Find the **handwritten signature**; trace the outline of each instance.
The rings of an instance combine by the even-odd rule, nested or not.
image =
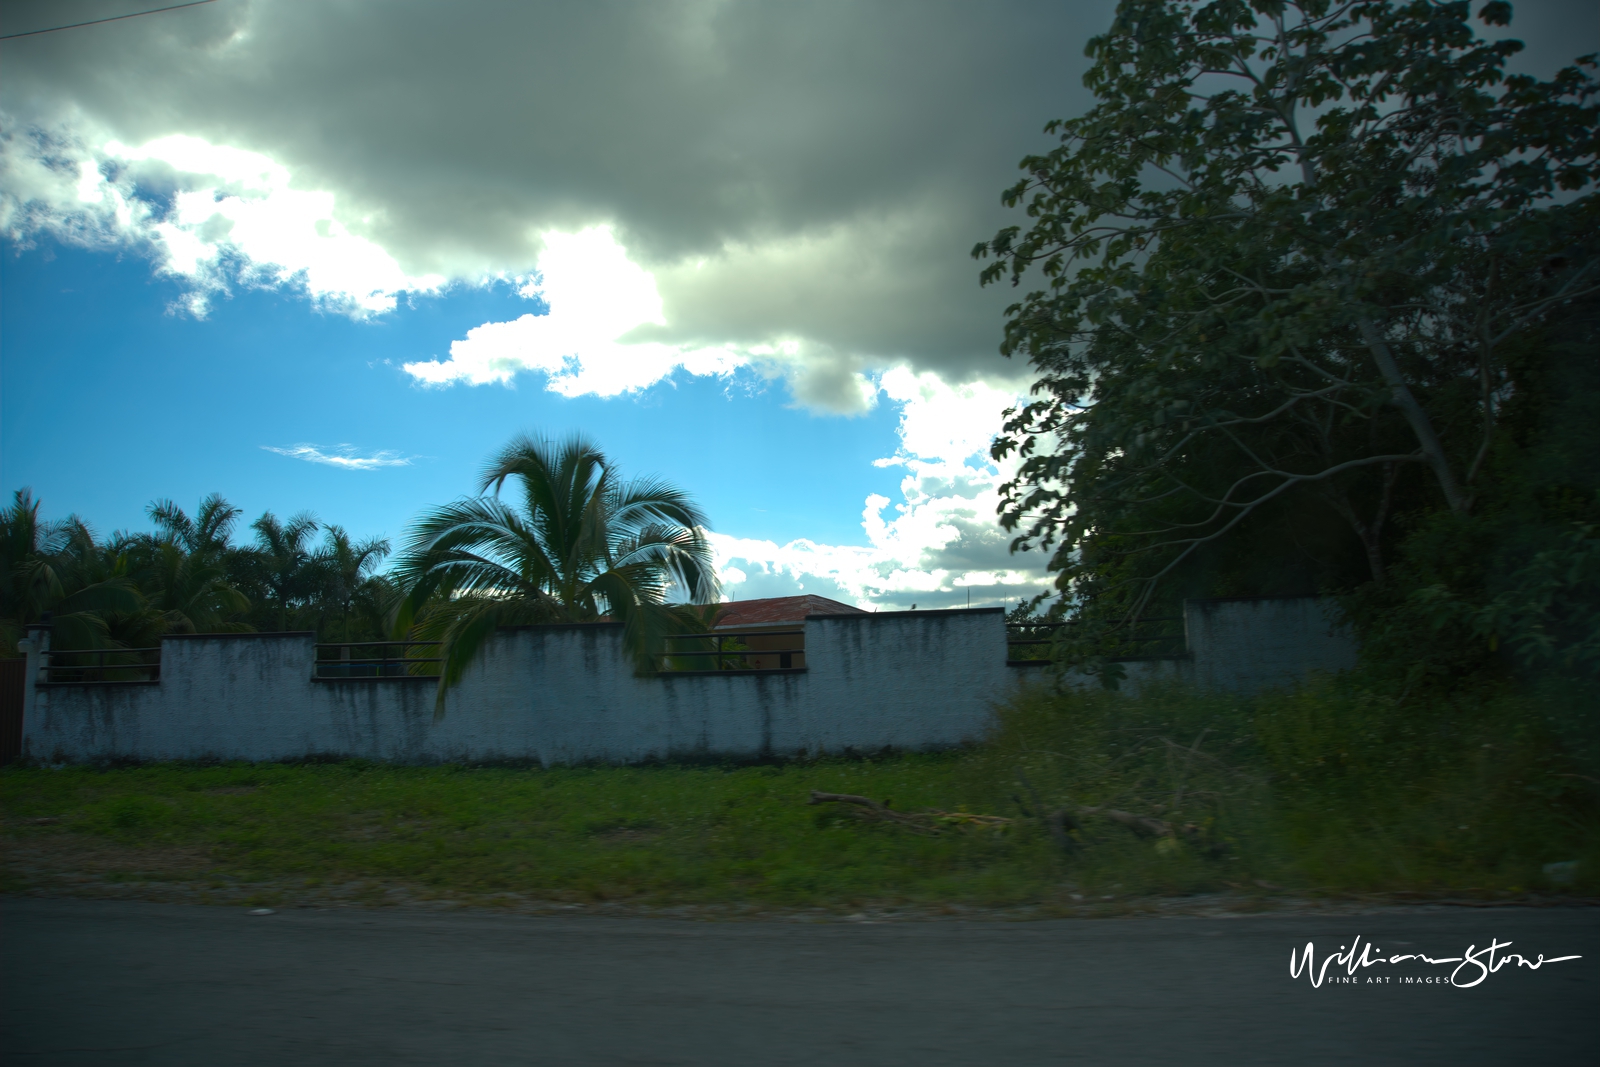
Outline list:
[[[1397,982],[1401,984],[1448,984],[1460,988],[1473,988],[1510,962],[1536,971],[1545,964],[1580,959],[1581,955],[1569,955],[1547,959],[1541,954],[1533,961],[1517,953],[1506,953],[1496,958],[1497,951],[1511,947],[1512,942],[1501,943],[1496,939],[1482,949],[1470,944],[1463,956],[1432,958],[1420,953],[1384,955],[1382,950],[1374,947],[1370,941],[1363,945],[1359,934],[1348,947],[1341,945],[1339,952],[1328,955],[1322,961],[1320,969],[1315,966],[1314,942],[1308,941],[1300,954],[1291,949],[1290,976],[1297,979],[1304,971],[1314,988],[1322,986],[1331,965],[1345,968],[1347,977],[1341,979],[1336,976],[1334,982],[1357,981],[1357,971],[1382,964],[1397,964],[1415,960],[1431,965],[1457,964],[1448,977],[1438,976],[1368,977],[1366,981]]]

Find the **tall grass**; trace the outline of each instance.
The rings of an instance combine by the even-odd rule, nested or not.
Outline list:
[[[1171,840],[1144,841],[1102,815],[1082,816],[1066,863],[1089,889],[1115,883],[1149,892],[1179,892],[1225,884],[1268,883],[1309,890],[1513,893],[1553,886],[1543,869],[1547,863],[1579,860],[1577,888],[1600,887],[1600,793],[1583,745],[1595,719],[1592,697],[1580,687],[1549,686],[1533,694],[1500,687],[1407,701],[1367,688],[1357,674],[1248,698],[1175,687],[1148,687],[1135,696],[1103,691],[1029,690],[1003,711],[993,739],[972,759],[976,782],[989,782],[991,803],[1005,794],[1039,809],[1110,807],[1191,828]]]

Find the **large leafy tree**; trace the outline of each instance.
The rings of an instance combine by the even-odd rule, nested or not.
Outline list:
[[[402,632],[442,640],[441,700],[499,625],[594,621],[606,616],[624,623],[626,644],[645,668],[662,633],[695,629],[688,612],[667,607],[664,600],[675,587],[695,603],[715,602],[718,586],[703,513],[684,492],[656,478],[622,479],[598,447],[579,435],[557,442],[525,436],[516,438],[488,463],[477,495],[430,511],[410,531],[392,574],[407,592],[396,623]],[[517,492],[510,502],[500,495],[510,482]]]
[[[1008,309],[1003,353],[1027,356],[1039,374],[1031,401],[1010,413],[993,455],[1020,464],[1003,494],[1002,524],[1018,533],[1013,547],[1051,550],[1062,610],[1124,626],[1205,568],[1322,553],[1322,584],[1382,583],[1397,510],[1469,516],[1481,502],[1508,409],[1518,404],[1543,338],[1580,311],[1600,286],[1594,57],[1545,82],[1504,72],[1519,43],[1476,38],[1467,3],[1304,0],[1123,0],[1110,31],[1089,43],[1096,106],[1081,117],[1050,124],[1060,145],[1022,162],[1027,175],[1003,196],[1030,218],[976,247],[985,283],[1039,281]],[[1507,24],[1511,7],[1495,1],[1479,12],[1489,24]]]

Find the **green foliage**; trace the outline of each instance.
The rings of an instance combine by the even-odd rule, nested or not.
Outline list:
[[[696,632],[697,619],[691,612],[667,607],[663,602],[674,585],[699,603],[716,602],[717,582],[703,514],[685,493],[653,477],[624,482],[597,447],[579,436],[558,443],[519,436],[491,460],[482,477],[479,493],[492,489],[495,495],[467,498],[429,512],[414,527],[394,569],[395,580],[407,591],[395,625],[416,637],[441,640],[444,662],[440,677],[440,704],[497,627],[516,624],[596,621],[606,616],[625,625],[625,642],[647,671],[665,633]],[[516,484],[519,500],[508,504],[499,495],[508,480]]]
[[[240,512],[219,495],[205,497],[193,518],[170,500],[154,501],[147,510],[155,529],[147,533],[116,532],[102,540],[77,516],[50,523],[39,518],[40,503],[23,488],[0,516],[0,654],[13,655],[25,628],[49,615],[54,650],[151,647],[165,634],[240,632],[254,630],[315,629],[324,640],[353,641],[387,637],[399,592],[376,568],[390,549],[382,538],[354,544],[342,527],[327,526],[322,546],[310,543],[320,524],[304,514],[282,523],[269,511],[254,523],[255,545],[235,545],[232,537]]]
[[[704,516],[683,492],[656,479],[621,480],[595,446],[576,438],[559,445],[519,437],[492,461],[480,489],[493,488],[496,495],[466,499],[427,514],[409,536],[405,552],[392,573],[378,572],[391,549],[385,538],[354,541],[345,529],[301,512],[285,520],[267,511],[249,526],[254,543],[233,542],[241,512],[217,494],[205,497],[193,517],[169,499],[149,506],[154,531],[99,539],[82,519],[44,522],[28,489],[19,490],[0,516],[0,637],[9,656],[26,627],[50,614],[54,650],[151,647],[166,633],[315,630],[322,641],[352,643],[382,640],[396,633],[445,641],[441,689],[454,683],[496,625],[619,620],[646,670],[663,634],[705,632],[706,622],[688,608],[663,603],[673,587],[702,603],[715,603],[717,587]],[[498,492],[509,479],[522,490],[519,505],[502,503]]]
[[[1008,310],[1003,353],[1026,355],[1039,374],[1032,401],[1010,415],[993,456],[1021,461],[1003,496],[1002,524],[1018,532],[1013,548],[1050,550],[1063,609],[1104,630],[1184,595],[1309,592],[1385,582],[1401,516],[1471,513],[1497,492],[1495,455],[1513,433],[1504,421],[1544,371],[1537,345],[1580,316],[1600,284],[1594,60],[1587,58],[1546,82],[1502,72],[1519,43],[1476,40],[1466,4],[1123,0],[1110,31],[1089,44],[1096,106],[1079,118],[1050,124],[1061,145],[1021,164],[1028,175],[1004,195],[1030,219],[977,246],[985,282],[1041,280]]]
[[[1592,679],[1600,672],[1600,620],[1594,612],[1600,596],[1595,570],[1600,511],[1600,385],[1600,318],[1592,304],[1557,328],[1537,334],[1521,357],[1518,392],[1503,410],[1501,435],[1486,465],[1491,471],[1470,514],[1423,512],[1405,517],[1406,533],[1385,586],[1362,588],[1346,600],[1350,615],[1363,633],[1366,659],[1393,679],[1395,688],[1448,687],[1465,678],[1514,672],[1530,681],[1556,673]]]
[[[1022,803],[1046,810],[1077,805],[1115,808],[1196,828],[1166,845],[1136,836],[1103,815],[1083,816],[1069,867],[1080,887],[1169,892],[1268,882],[1292,888],[1334,891],[1516,891],[1547,886],[1541,866],[1580,857],[1586,886],[1600,883],[1600,795],[1594,770],[1593,690],[1548,688],[1530,697],[1505,687],[1399,701],[1359,675],[1252,698],[1147,687],[1136,697],[1101,690],[1060,692],[1037,687],[1004,710],[996,736],[975,759],[976,777],[996,792],[1008,785]]]
[[[4,654],[13,655],[24,627],[50,613],[62,648],[105,648],[127,643],[118,639],[143,629],[143,600],[128,569],[128,562],[115,546],[98,544],[90,527],[74,516],[59,522],[41,521],[38,516],[40,505],[26,488],[14,492],[12,505],[0,512],[0,636],[5,642]]]

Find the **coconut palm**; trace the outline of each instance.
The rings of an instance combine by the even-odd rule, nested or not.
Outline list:
[[[318,519],[303,511],[282,522],[270,512],[266,512],[250,526],[255,531],[257,543],[254,552],[261,580],[277,610],[279,630],[287,630],[289,626],[291,601],[302,598],[307,591],[312,553],[309,543],[311,537],[319,528]]]
[[[241,512],[216,493],[202,499],[194,519],[170,500],[156,500],[146,509],[158,532],[127,537],[123,546],[133,560],[134,575],[152,610],[160,615],[162,633],[240,632],[252,629],[243,618],[251,610],[248,598],[230,582],[226,567],[236,551],[231,544],[232,533]]]
[[[601,451],[581,435],[557,442],[520,435],[494,457],[483,472],[478,495],[427,512],[409,534],[393,575],[407,592],[397,619],[397,632],[442,641],[439,702],[499,625],[594,621],[606,616],[623,622],[625,644],[646,670],[661,634],[685,630],[684,613],[663,603],[674,586],[698,603],[717,600],[718,587],[703,514],[684,492],[656,478],[622,481]],[[509,481],[517,486],[516,500],[504,501],[500,493]]]
[[[160,615],[160,633],[196,633],[247,632],[253,628],[244,620],[251,607],[248,598],[228,581],[220,556],[202,552],[185,552],[178,544],[161,540],[152,540],[134,547],[131,552],[137,561],[135,572],[137,583],[146,596],[149,609]]]
[[[354,543],[343,527],[331,523],[324,530],[325,544],[313,556],[312,565],[318,571],[321,599],[325,612],[337,611],[340,622],[340,640],[351,641],[351,620],[353,611],[358,618],[369,614],[373,603],[384,603],[386,590],[373,587],[375,582],[384,587],[388,584],[374,572],[391,550],[388,539],[376,537]]]
[[[219,494],[213,493],[203,498],[193,520],[170,499],[157,500],[148,506],[147,513],[160,532],[154,538],[172,543],[182,548],[187,554],[219,559],[230,550],[233,530],[242,511],[231,505]]]
[[[126,557],[118,548],[98,543],[91,528],[75,516],[56,522],[39,520],[40,505],[26,488],[15,491],[12,504],[0,512],[0,623],[9,654],[24,627],[51,614],[52,647],[86,649],[116,647],[123,643],[113,631],[113,622],[139,616],[145,609],[144,601],[128,574]]]

